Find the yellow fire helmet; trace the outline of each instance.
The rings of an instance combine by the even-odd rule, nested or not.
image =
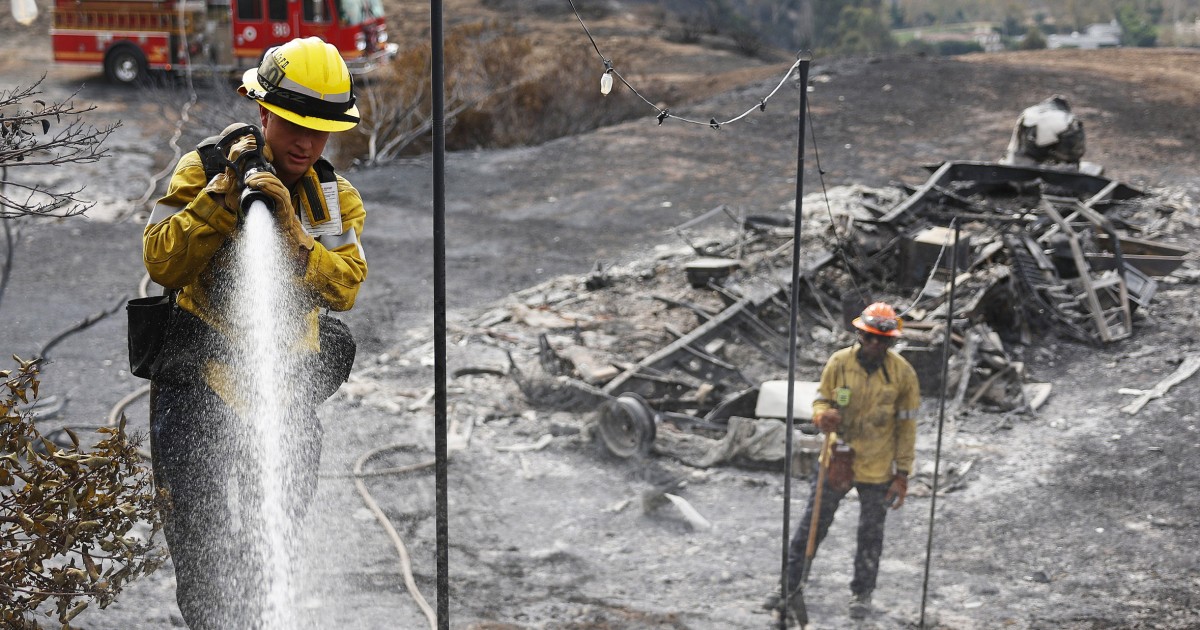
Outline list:
[[[346,131],[356,126],[360,120],[350,74],[346,65],[336,48],[317,37],[297,38],[267,51],[259,67],[245,72],[238,90],[240,94],[260,103],[263,107],[289,121],[306,128],[330,132]]]

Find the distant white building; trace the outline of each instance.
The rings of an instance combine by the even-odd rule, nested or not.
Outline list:
[[[985,52],[998,52],[1004,50],[1004,46],[1000,34],[992,28],[980,26],[974,29],[973,36],[974,40],[978,43]]]
[[[1092,24],[1087,27],[1084,33],[1074,32],[1068,35],[1052,34],[1047,37],[1047,47],[1051,49],[1064,48],[1094,49],[1120,46],[1122,30],[1117,21],[1113,21],[1106,24]]]
[[[961,30],[924,32],[920,29],[912,30],[913,39],[936,44],[946,42],[957,42],[966,43],[973,42],[979,45],[984,52],[996,52],[1001,51],[1005,48],[1000,35],[990,24],[981,24],[972,28],[969,33]]]
[[[1172,44],[1179,46],[1195,46],[1200,45],[1200,17],[1192,22],[1176,22],[1173,26],[1173,39]]]

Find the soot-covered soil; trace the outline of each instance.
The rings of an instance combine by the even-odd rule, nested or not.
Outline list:
[[[1118,388],[1151,388],[1197,348],[1194,284],[1164,284],[1151,307],[1139,310],[1134,337],[1099,349],[1052,338],[1022,351],[1030,379],[1054,383],[1053,395],[1037,414],[1006,418],[970,412],[949,422],[943,445],[944,462],[972,463],[966,486],[938,500],[926,614],[929,628],[1190,628],[1200,625],[1200,545],[1195,496],[1200,493],[1198,380],[1187,380],[1133,416],[1118,411],[1129,399]],[[450,382],[453,453],[449,469],[452,628],[768,628],[759,600],[778,581],[783,481],[778,472],[722,467],[697,471],[661,455],[639,463],[609,457],[583,438],[586,414],[530,409],[510,379],[474,374]],[[657,244],[681,244],[667,229],[722,203],[744,212],[776,212],[795,198],[798,92],[790,81],[766,110],[720,130],[643,119],[531,148],[451,154],[447,172],[447,274],[452,335],[451,369],[505,362],[480,342],[475,325],[491,306],[538,299],[536,290],[509,296],[564,273],[581,278],[598,261],[612,263],[644,256]],[[1200,180],[1196,179],[1200,55],[1190,51],[1112,51],[816,61],[810,135],[820,153],[807,152],[804,191],[845,184],[920,183],[927,173],[920,165],[948,159],[999,159],[1018,112],[1056,92],[1065,95],[1086,124],[1090,161],[1103,164],[1109,176],[1186,202],[1165,238],[1194,248]],[[361,455],[382,445],[403,445],[371,460],[370,468],[423,462],[432,453],[431,358],[432,269],[431,162],[414,160],[347,175],[361,188],[370,213],[364,243],[372,270],[355,310],[345,316],[361,342],[355,382],[321,411],[327,433],[321,487],[312,511],[310,557],[296,569],[305,586],[298,605],[313,628],[421,628],[427,624],[405,589],[396,553],[345,475]],[[97,219],[28,222],[0,314],[0,334],[11,352],[28,355],[55,332],[110,306],[138,285],[141,222],[133,218],[113,223]],[[134,93],[104,86],[99,75],[51,67],[45,89],[55,96],[85,84],[77,99],[98,104],[97,117],[125,121],[112,161],[59,176],[94,189],[105,207],[141,196],[139,178],[164,166],[168,121],[156,120]],[[45,373],[45,391],[69,399],[65,412],[45,425],[99,423],[115,402],[142,384],[124,371],[124,328],[120,317],[112,317],[59,345]],[[911,628],[920,616],[930,499],[915,497],[890,519],[874,614],[860,628]],[[434,482],[425,474],[371,478],[365,483],[406,542],[418,588],[434,601]],[[808,588],[815,627],[849,627],[845,609],[857,507],[849,501],[821,550]],[[170,566],[130,587],[108,611],[89,611],[78,619],[92,630],[179,628]],[[715,526],[696,531],[670,506],[643,514],[638,497],[667,475],[687,477],[682,495]],[[676,107],[693,118],[740,113],[774,87],[775,79]],[[35,54],[0,62],[6,86],[35,78]],[[938,406],[925,401],[918,459],[932,461]],[[127,409],[132,427],[145,429],[144,400]],[[795,484],[793,520],[803,508],[804,484]]]

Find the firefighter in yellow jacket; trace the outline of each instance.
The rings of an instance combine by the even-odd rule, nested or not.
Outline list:
[[[263,147],[242,125],[226,128],[228,143],[211,140],[179,160],[165,196],[158,201],[144,231],[144,263],[153,281],[177,292],[176,305],[162,350],[152,368],[151,439],[156,480],[167,490],[171,504],[164,529],[176,569],[178,605],[191,630],[259,628],[262,613],[243,595],[261,586],[261,554],[246,526],[262,491],[237,463],[239,457],[253,457],[236,433],[246,422],[237,416],[245,382],[230,367],[239,343],[231,313],[234,244],[243,224],[239,195],[249,187],[273,201],[271,217],[284,248],[285,268],[275,282],[286,284],[299,299],[292,313],[279,313],[295,336],[287,342],[307,359],[295,363],[281,382],[301,383],[302,395],[286,414],[288,495],[285,499],[289,522],[300,522],[315,491],[322,430],[314,409],[344,380],[345,372],[333,377],[325,359],[331,351],[318,310],[350,310],[368,270],[360,240],[366,214],[359,193],[321,157],[331,133],[352,129],[359,120],[349,71],[335,48],[314,37],[294,40],[268,51],[259,67],[246,72],[238,92],[258,103]],[[261,155],[272,166],[243,177],[232,168],[212,168],[212,163],[235,164],[248,155]]]
[[[849,613],[852,618],[863,618],[869,613],[881,555],[887,508],[898,509],[903,505],[914,460],[919,384],[914,370],[907,360],[889,349],[902,333],[902,322],[889,304],[879,302],[869,305],[853,322],[857,335],[857,344],[834,353],[823,368],[817,398],[812,405],[814,422],[822,433],[836,432],[853,453],[852,478],[837,479],[828,474],[822,493],[815,543],[824,538],[840,503],[852,487],[858,491],[860,510]],[[788,577],[791,593],[786,603],[788,616],[801,624],[808,622],[801,586],[816,491],[816,475],[813,476],[809,502],[789,545]]]

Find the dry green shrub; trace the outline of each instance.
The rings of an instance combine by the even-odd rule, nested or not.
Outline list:
[[[37,400],[39,360],[20,361],[16,370],[0,371],[7,393],[0,401],[0,475],[0,627],[21,630],[41,629],[40,621],[53,620],[54,627],[70,630],[72,619],[94,602],[102,609],[112,602],[126,582],[157,569],[165,559],[165,551],[150,541],[161,526],[162,497],[153,487],[152,474],[137,452],[138,442],[127,435],[123,418],[119,426],[98,428],[103,438],[90,449],[80,447],[78,436],[65,430],[73,446],[64,449],[42,436],[27,408]],[[140,534],[130,532],[140,522],[149,528]]]
[[[709,30],[708,22],[701,15],[680,15],[669,24],[665,38],[669,41],[686,44],[695,44],[700,42],[702,38]]]
[[[447,147],[451,150],[519,146],[539,143],[626,120],[637,115],[654,115],[654,110],[618,85],[608,97],[600,95],[599,82],[604,66],[592,50],[581,48],[539,63],[530,39],[509,26],[492,23],[477,23],[455,27],[445,37],[445,122]],[[377,164],[402,156],[429,152],[432,140],[430,49],[428,44],[402,52],[389,66],[375,73],[359,91],[362,121],[353,134],[342,134],[335,161]]]

